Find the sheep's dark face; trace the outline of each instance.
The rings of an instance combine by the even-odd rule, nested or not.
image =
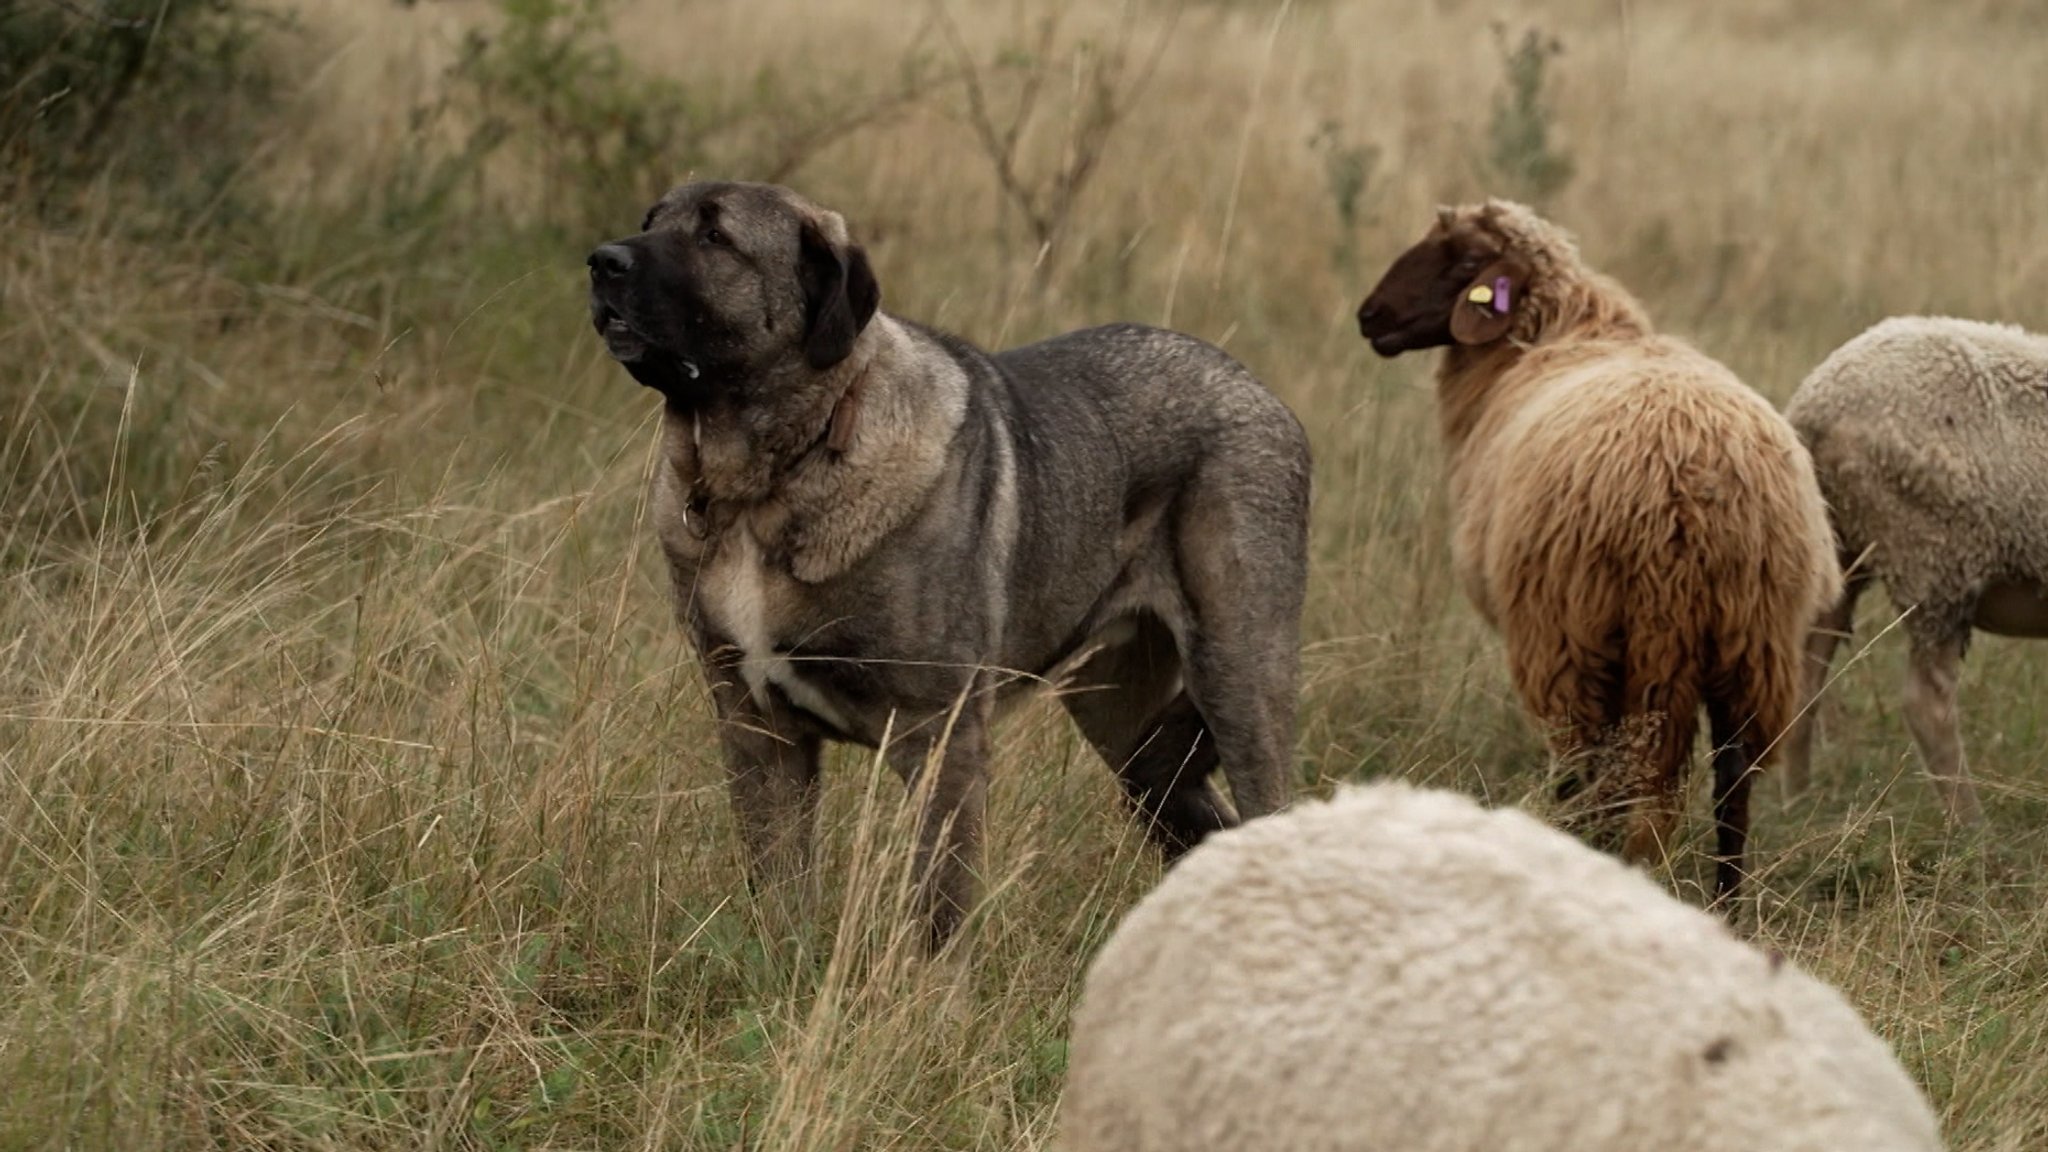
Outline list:
[[[1424,238],[1398,257],[1360,306],[1357,314],[1361,334],[1382,357],[1454,344],[1482,344],[1501,338],[1509,327],[1521,277],[1505,275],[1499,242],[1447,210]]]

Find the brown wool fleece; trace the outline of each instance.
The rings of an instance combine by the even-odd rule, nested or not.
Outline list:
[[[1752,764],[1761,763],[1800,706],[1802,638],[1819,611],[1839,593],[1840,576],[1810,458],[1785,419],[1725,367],[1679,339],[1654,333],[1642,307],[1617,282],[1584,266],[1569,236],[1521,205],[1492,201],[1449,212],[1438,228],[1474,230],[1526,270],[1515,319],[1505,339],[1448,349],[1439,368],[1439,397],[1455,520],[1454,551],[1459,580],[1485,616],[1503,634],[1515,688],[1528,713],[1552,730],[1553,751],[1568,757],[1626,735],[1646,762],[1618,775],[1634,794],[1610,797],[1633,806],[1627,834],[1629,855],[1641,859],[1661,854],[1679,810],[1701,707],[1715,720],[1716,743],[1739,742]],[[1633,736],[1645,721],[1659,729],[1646,741]]]

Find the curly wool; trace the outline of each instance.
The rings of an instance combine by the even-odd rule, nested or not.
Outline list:
[[[1842,560],[1855,568],[1850,584],[1811,642],[1813,688],[1820,688],[1836,644],[1851,626],[1856,594],[1871,581],[1883,581],[1911,640],[1905,713],[1926,762],[1956,820],[1974,822],[1979,808],[1963,759],[1955,702],[1959,663],[1973,628],[2040,636],[2048,609],[2048,338],[2011,326],[1948,318],[1904,317],[1883,321],[1836,350],[1809,374],[1787,406],[1787,416],[1810,449],[1830,510]],[[1788,769],[1795,783],[1803,782],[1810,754],[1813,718],[1806,716],[1788,739]],[[2032,619],[2016,619],[1995,609],[1985,618],[1986,594],[2001,588],[2033,603]]]
[[[2011,326],[1948,318],[1908,317],[1883,321],[1835,351],[1806,377],[1785,411],[1813,455],[1845,558],[1858,559],[1901,606],[1916,606],[1921,626],[1966,632],[1977,595],[1993,580],[2021,580],[2048,587],[2048,338]]]
[[[1457,795],[1385,784],[1356,789],[1212,837],[1188,856],[1125,919],[1091,965],[1073,1026],[1056,1146],[1067,1152],[1546,1152],[1839,1152],[1934,1152],[1942,1144],[1923,1094],[1838,991],[1736,939],[1719,919],[1672,899],[1643,875],[1516,810],[1488,811]]]
[[[1453,548],[1460,581],[1487,620],[1502,632],[1517,693],[1529,714],[1554,729],[1553,748],[1563,756],[1598,746],[1633,718],[1655,717],[1662,731],[1646,743],[1649,763],[1628,774],[1647,794],[1614,797],[1635,805],[1626,850],[1636,860],[1658,856],[1678,815],[1701,706],[1714,717],[1717,743],[1739,742],[1752,763],[1762,764],[1800,704],[1802,641],[1811,621],[1839,592],[1840,576],[1811,462],[1790,426],[1766,401],[1717,362],[1678,339],[1656,334],[1639,303],[1615,281],[1586,267],[1567,234],[1521,205],[1492,201],[1455,211],[1445,226],[1477,229],[1529,270],[1517,315],[1506,339],[1447,350],[1439,369],[1439,397],[1455,520]]]

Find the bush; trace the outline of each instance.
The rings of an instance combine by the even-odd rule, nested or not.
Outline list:
[[[1539,207],[1568,183],[1575,171],[1574,159],[1551,141],[1555,115],[1545,96],[1550,61],[1563,53],[1562,42],[1530,27],[1512,47],[1502,26],[1495,24],[1494,31],[1506,75],[1503,90],[1496,95],[1488,131],[1488,167],[1509,195]]]
[[[173,212],[213,203],[245,164],[259,116],[267,112],[274,86],[260,44],[264,22],[275,22],[246,8],[243,0],[34,0],[0,6],[0,114],[0,197],[15,201],[26,196],[45,209],[62,204],[56,193],[107,173],[150,184],[149,204]]]
[[[713,112],[677,83],[633,69],[610,37],[606,0],[500,0],[501,21],[494,32],[471,31],[451,78],[476,113],[468,152],[476,158],[509,147],[542,183],[539,196],[544,222],[580,231],[618,229],[621,220],[631,222],[674,176],[703,162],[698,143],[712,126]]]
[[[446,106],[466,127],[467,143],[453,164],[476,167],[509,157],[513,169],[538,178],[536,223],[584,238],[613,233],[639,218],[649,202],[683,175],[699,170],[728,177],[784,182],[825,147],[908,110],[944,78],[927,69],[915,45],[893,72],[864,67],[854,74],[825,75],[760,68],[746,87],[718,98],[637,67],[618,49],[610,25],[611,0],[498,0],[499,20],[492,31],[473,30],[453,71]]]

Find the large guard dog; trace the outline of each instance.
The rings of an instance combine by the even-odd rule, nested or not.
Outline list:
[[[955,338],[882,313],[871,265],[838,216],[775,186],[702,182],[673,189],[648,213],[641,232],[590,253],[592,319],[612,355],[664,400],[664,457],[654,481],[655,524],[670,567],[679,616],[706,670],[729,766],[731,796],[757,888],[808,871],[823,739],[881,745],[906,780],[933,766],[919,832],[920,897],[935,948],[952,936],[973,900],[994,711],[1021,686],[1070,674],[1062,700],[1169,859],[1214,830],[1282,808],[1290,793],[1309,482],[1306,438],[1289,410],[1225,353],[1185,335],[1128,325],[1082,331],[990,357]],[[1208,780],[1219,762],[1232,788],[1235,816]]]

